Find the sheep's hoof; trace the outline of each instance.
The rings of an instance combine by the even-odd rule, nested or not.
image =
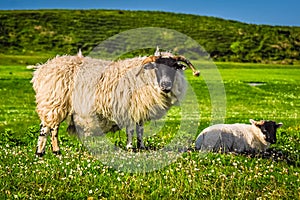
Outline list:
[[[53,154],[56,155],[61,155],[61,151],[59,150],[57,151],[53,151]]]
[[[143,145],[138,145],[137,148],[141,150],[143,150],[147,148]]]
[[[44,156],[44,153],[37,153],[35,154],[37,158],[38,156],[40,158]]]
[[[45,151],[39,152],[36,150],[35,154],[37,157],[41,157],[45,155]]]

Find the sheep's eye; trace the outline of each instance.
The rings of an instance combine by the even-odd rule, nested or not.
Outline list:
[[[260,129],[262,130],[262,132],[266,134],[267,133],[269,132],[264,128]]]

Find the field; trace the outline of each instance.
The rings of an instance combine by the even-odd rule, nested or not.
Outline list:
[[[39,128],[39,120],[35,111],[34,93],[30,81],[33,73],[22,65],[6,65],[0,66],[0,193],[0,199],[171,199],[300,199],[300,66],[224,63],[216,63],[223,80],[226,93],[226,103],[225,123],[248,123],[250,118],[257,120],[264,119],[274,120],[284,124],[282,128],[278,129],[278,140],[276,144],[272,145],[268,154],[256,155],[242,155],[213,153],[203,154],[194,150],[192,145],[174,162],[160,169],[147,172],[129,173],[104,164],[91,155],[85,146],[74,136],[69,136],[66,132],[66,123],[61,124],[59,137],[62,150],[62,156],[55,156],[51,152],[49,141],[46,154],[43,158],[37,158],[34,154]],[[187,77],[196,95],[200,114],[199,126],[194,136],[211,123],[212,107],[209,90],[204,78],[210,73],[209,69],[203,68],[201,78],[192,77],[188,71]],[[159,148],[167,144],[173,136],[171,132],[172,128],[178,124],[179,117],[168,120],[162,133],[155,135],[146,135],[145,141],[146,145]],[[108,135],[109,140],[122,147],[127,140],[122,132]],[[195,63],[201,70],[201,63]],[[197,109],[197,104],[192,106]],[[167,117],[172,118],[172,113]]]

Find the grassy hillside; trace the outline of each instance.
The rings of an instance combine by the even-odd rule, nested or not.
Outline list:
[[[173,29],[189,36],[202,45],[215,61],[253,62],[268,63],[272,62],[292,64],[300,61],[300,27],[279,27],[260,25],[252,25],[229,20],[225,20],[217,18],[183,14],[179,14],[160,12],[132,11],[108,10],[37,10],[33,11],[0,11],[0,60],[7,60],[7,55],[20,55],[11,59],[11,62],[23,62],[26,64],[34,64],[37,60],[26,56],[30,55],[41,56],[40,61],[44,60],[48,57],[58,54],[75,54],[80,47],[86,54],[90,51],[102,41],[116,34],[126,30],[142,27],[160,27]]]

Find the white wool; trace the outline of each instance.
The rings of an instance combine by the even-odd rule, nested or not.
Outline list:
[[[176,75],[173,88],[169,94],[163,94],[158,85],[154,69],[141,71],[142,63],[145,57],[139,57],[137,58],[121,60],[110,64],[94,59],[90,59],[84,63],[78,72],[75,83],[75,87],[73,96],[74,112],[82,117],[92,115],[98,115],[103,125],[112,126],[114,121],[119,127],[127,127],[132,126],[138,123],[160,118],[167,112],[170,107],[182,99],[185,93],[186,87],[186,82],[182,72],[177,72]],[[111,127],[99,127],[103,130],[110,130]]]
[[[97,85],[100,80],[99,80],[104,72],[105,68],[111,63],[111,61],[107,61],[86,57],[83,63],[77,73],[74,82],[74,91],[72,96],[73,100],[73,108],[77,115],[86,116],[92,115],[95,111],[95,102]]]
[[[57,125],[66,118],[66,117],[72,110],[72,99],[71,97],[74,85],[74,77],[78,69],[83,61],[83,58],[78,56],[57,56],[53,59],[49,60],[44,64],[38,66],[31,81],[33,83],[33,87],[36,93],[37,112],[40,118],[44,125],[49,127],[53,127]]]
[[[238,152],[253,151],[257,152],[260,151],[264,151],[268,148],[269,144],[265,139],[264,135],[258,127],[253,124],[252,125],[244,124],[219,124],[208,127],[201,132],[196,140],[196,149],[199,149],[203,151],[219,151],[219,150],[227,152],[230,151]]]

